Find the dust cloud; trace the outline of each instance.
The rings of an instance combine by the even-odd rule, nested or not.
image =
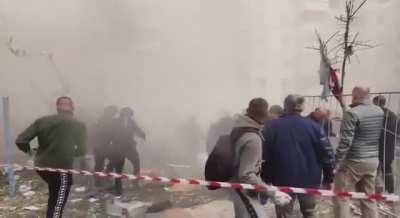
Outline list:
[[[93,123],[105,105],[131,106],[135,110],[136,118],[149,135],[149,144],[156,144],[164,149],[174,148],[184,137],[179,132],[189,121],[202,141],[208,125],[223,114],[241,112],[250,98],[256,96],[264,96],[272,103],[279,103],[286,93],[319,94],[321,89],[318,82],[319,55],[314,51],[304,48],[316,44],[314,29],[318,29],[326,37],[339,27],[333,17],[340,12],[341,1],[313,0],[302,1],[288,0],[273,1],[237,0],[112,0],[71,0],[65,1],[37,0],[33,2],[21,0],[0,0],[0,95],[11,97],[14,134],[38,116],[54,112],[54,99],[60,95],[69,95],[74,98],[77,105],[77,116],[89,123]],[[363,38],[383,45],[372,50],[359,52],[358,59],[353,60],[347,80],[346,89],[355,84],[370,85],[374,91],[387,91],[397,89],[400,81],[399,70],[400,44],[399,14],[400,2],[395,0],[370,0],[360,14],[360,19],[354,27]]]

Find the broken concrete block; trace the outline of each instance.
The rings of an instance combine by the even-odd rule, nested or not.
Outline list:
[[[125,203],[117,199],[109,201],[106,204],[106,210],[108,215],[121,217],[122,216],[129,218],[145,218],[145,214],[150,205],[146,203],[138,201],[133,201]]]

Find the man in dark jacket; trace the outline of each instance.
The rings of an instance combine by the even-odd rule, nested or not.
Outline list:
[[[284,104],[285,114],[278,119],[272,121],[265,126],[263,133],[265,140],[263,152],[264,165],[263,178],[266,182],[278,186],[285,186],[305,188],[319,188],[321,184],[322,173],[323,171],[323,183],[327,189],[333,181],[334,157],[333,150],[328,141],[320,125],[315,123],[309,119],[305,118],[300,115],[304,108],[304,98],[296,95],[289,95],[285,100]],[[277,217],[281,218],[293,216],[294,202],[296,198],[298,198],[303,216],[307,218],[311,218],[316,217],[315,209],[316,203],[315,197],[310,195],[299,195],[292,195],[293,199],[291,204],[282,207],[276,206]]]
[[[105,161],[108,157],[111,149],[112,136],[113,130],[113,125],[114,119],[118,112],[118,108],[115,106],[107,106],[104,110],[103,114],[97,122],[95,126],[93,127],[92,132],[90,139],[90,144],[92,145],[94,157],[95,164],[94,169],[96,172],[100,172],[104,171]],[[101,178],[95,176],[95,186],[98,187],[101,185]]]
[[[37,120],[17,137],[16,144],[20,150],[26,153],[30,153],[30,142],[37,136],[39,145],[35,159],[35,165],[39,167],[43,167],[69,169],[73,168],[73,161],[75,157],[85,155],[86,149],[85,145],[86,141],[86,132],[85,125],[73,118],[74,105],[71,98],[67,97],[60,97],[57,101],[57,108],[58,114],[44,117]],[[68,198],[72,182],[72,174],[68,173],[44,171],[37,171],[40,177],[48,184],[49,194],[47,214],[47,218],[57,218],[62,217],[63,210]]]
[[[133,173],[138,176],[140,172],[140,160],[138,152],[136,147],[137,143],[135,139],[135,135],[145,140],[146,136],[143,130],[138,126],[136,122],[133,118],[134,113],[132,109],[127,107],[121,109],[119,118],[116,119],[114,123],[113,128],[114,129],[112,138],[113,150],[111,153],[110,158],[111,160],[109,165],[107,171],[116,171],[116,173],[122,173],[124,165],[125,158],[129,160],[134,167]],[[115,189],[117,195],[122,195],[122,184],[121,179],[116,179]],[[137,185],[137,181],[133,184]]]
[[[400,136],[400,123],[399,119],[396,114],[389,109],[385,107],[386,103],[386,99],[383,95],[379,95],[373,99],[373,103],[381,108],[384,112],[384,121],[383,128],[380,139],[379,153],[380,169],[379,170],[383,171],[383,177],[384,181],[385,189],[388,193],[394,193],[394,179],[392,165],[394,159],[396,142]]]

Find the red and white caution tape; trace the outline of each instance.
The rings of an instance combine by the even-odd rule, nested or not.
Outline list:
[[[309,188],[282,187],[270,186],[261,186],[246,184],[237,183],[217,182],[213,182],[196,179],[170,178],[154,176],[137,175],[127,174],[123,174],[99,172],[92,172],[84,170],[64,169],[46,168],[38,167],[24,166],[21,170],[31,170],[42,171],[57,172],[68,173],[86,176],[104,177],[113,178],[118,178],[132,180],[141,180],[151,182],[157,182],[173,184],[188,184],[208,187],[217,188],[224,188],[239,189],[259,191],[279,191],[287,193],[305,194],[314,196],[335,197],[355,199],[363,199],[379,201],[396,202],[400,201],[400,197],[395,195],[390,195],[376,194],[368,195],[364,193],[356,192],[336,192],[328,190],[315,189]]]

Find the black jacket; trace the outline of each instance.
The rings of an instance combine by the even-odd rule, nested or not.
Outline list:
[[[390,110],[386,108],[382,108],[384,112],[384,122],[382,131],[380,139],[379,156],[379,160],[383,163],[387,164],[391,164],[394,159],[395,150],[396,142],[396,136],[398,141],[399,139],[400,141],[400,121],[398,117],[395,113]]]

